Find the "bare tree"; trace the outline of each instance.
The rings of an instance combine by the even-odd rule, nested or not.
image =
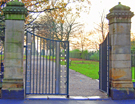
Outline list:
[[[91,31],[91,32],[87,34],[82,30],[78,33],[74,34],[73,39],[71,42],[73,48],[76,49],[80,49],[82,52],[82,54],[84,50],[89,49],[94,47],[93,44],[94,46],[94,41],[91,39],[90,38],[93,33],[93,31]]]
[[[105,22],[105,12],[103,11],[101,15],[101,23],[97,24],[97,27],[95,27],[95,32],[99,34],[101,34],[102,38],[101,40],[100,38],[100,42],[103,42],[104,41],[107,34],[109,30],[108,29],[108,23]]]
[[[41,24],[42,24],[42,25],[38,31],[38,35],[48,38],[53,39],[65,41],[68,41],[70,36],[79,29],[84,25],[82,24],[76,23],[75,21],[77,17],[78,16],[75,16],[72,14],[65,13],[63,17],[60,16],[59,18],[61,18],[60,20],[62,21],[57,21],[56,19],[51,16],[52,15],[54,15],[49,13],[47,14],[46,14],[38,19],[40,20],[34,23]]]

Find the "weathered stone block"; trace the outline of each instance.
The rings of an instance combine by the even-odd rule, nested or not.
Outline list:
[[[2,87],[5,89],[10,89],[8,88],[12,89],[10,88],[15,89],[16,89],[16,90],[21,88],[22,90],[23,86],[23,80],[19,80],[15,79],[17,80],[13,79],[10,79],[6,80],[8,79],[3,79],[3,83]]]
[[[5,53],[8,52],[16,53],[23,52],[23,47],[24,47],[22,43],[5,43]]]
[[[131,59],[131,54],[112,54],[110,58],[110,60],[117,61],[125,61],[123,60],[130,61]]]
[[[113,34],[115,35],[111,35],[111,45],[115,46],[119,45],[117,46],[130,46],[130,35],[126,35],[120,34],[122,35]]]
[[[111,61],[112,63],[112,68],[131,68],[131,61]]]
[[[126,24],[122,23],[116,23],[116,25],[114,24],[115,25],[114,29],[116,34],[121,35],[130,35],[130,33],[131,23],[124,23]]]
[[[122,45],[124,46],[112,46],[111,49],[111,53],[114,54],[130,54],[131,52],[131,47],[130,46],[126,46]]]
[[[24,43],[23,39],[24,37],[24,31],[18,31],[12,32],[8,31],[4,34],[7,34],[5,40],[5,42],[14,43]]]
[[[110,70],[111,76],[109,77],[113,80],[119,80],[124,81],[122,80],[128,81],[126,80],[131,80],[131,69],[129,68],[111,68]]]
[[[23,82],[21,83],[15,83],[11,82],[13,83],[7,82],[9,83],[4,82],[3,83],[2,87],[6,89],[11,88],[15,88],[15,89],[19,88],[23,88]]]
[[[15,67],[7,66],[9,67],[5,67],[4,70],[4,78],[12,79],[16,79],[19,78],[17,79],[23,78],[23,67]]]
[[[22,53],[15,53],[17,52],[14,53],[10,52],[6,52],[4,57],[6,58],[4,59],[23,59]]]
[[[12,59],[14,58],[8,59],[7,58],[3,61],[5,62],[4,66],[6,67],[10,67],[8,66],[13,67],[13,66],[16,67],[22,67],[23,65],[23,60],[21,59]]]
[[[110,85],[112,86],[110,87],[117,88],[133,88],[133,84],[123,84],[115,83]]]
[[[5,22],[6,28],[5,29],[9,31],[7,32],[12,32],[15,31],[13,32],[18,31],[23,31],[24,33],[24,20],[6,20]],[[5,32],[6,32],[6,31],[5,30]]]

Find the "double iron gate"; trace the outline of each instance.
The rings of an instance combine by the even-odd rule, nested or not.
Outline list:
[[[68,92],[69,82],[69,42],[67,41],[63,41],[53,40],[41,37],[27,31],[26,36],[26,48],[25,46],[24,54],[26,54],[26,59],[25,63],[26,67],[25,74],[25,94],[28,95],[32,94],[45,95],[67,95],[68,98],[69,94],[69,90]]]
[[[25,69],[25,94],[28,95],[67,95],[68,98],[69,96],[69,42],[67,41],[61,41],[48,39],[34,34],[28,31],[27,30],[26,37],[26,45],[24,53],[26,54]],[[100,90],[106,92],[109,96],[109,33],[108,35],[102,44],[100,44],[99,55],[99,88]]]
[[[109,96],[109,47],[110,49],[109,44],[109,33],[106,38],[102,44],[100,44],[99,51],[99,89],[104,92],[106,92]]]

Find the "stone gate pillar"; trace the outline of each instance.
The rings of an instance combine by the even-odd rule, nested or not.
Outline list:
[[[3,10],[5,17],[5,46],[4,50],[5,54],[4,65],[4,76],[2,88],[2,98],[5,99],[22,99],[24,98],[23,73],[23,57],[24,39],[24,23],[25,17],[27,13],[27,9],[25,8],[23,3],[19,2],[16,0],[14,1],[8,2],[6,6]]]
[[[111,48],[110,53],[110,71],[109,69],[110,77],[110,95],[112,98],[113,99],[133,99],[134,97],[134,91],[131,76],[131,56],[130,39],[130,35],[131,21],[131,17],[133,17],[134,13],[130,11],[130,7],[123,5],[119,2],[119,4],[115,6],[111,9],[110,8],[110,12],[107,16],[108,21],[109,19],[109,28],[110,44]]]

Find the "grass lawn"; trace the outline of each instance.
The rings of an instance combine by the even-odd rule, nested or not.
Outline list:
[[[85,75],[93,79],[98,79],[99,77],[98,73],[99,69],[99,62],[91,61],[83,61],[83,64],[82,61],[72,61],[71,64],[71,66],[69,66],[70,69],[75,70],[75,71]]]
[[[4,61],[4,55],[1,56],[0,54],[0,64],[1,62],[1,58],[2,56],[2,61]]]
[[[75,70],[75,71],[85,75],[89,77],[94,79],[98,79],[99,77],[98,73],[99,69],[99,62],[89,61],[84,61],[84,63],[81,62],[83,61],[72,61],[71,66],[69,66],[70,69]],[[132,67],[132,82],[135,82],[135,67]]]
[[[26,55],[23,55],[23,59],[26,59]]]
[[[44,56],[44,58],[46,58],[52,60],[53,59],[54,61],[56,57],[54,56],[55,57],[51,56]],[[64,59],[64,57],[60,57],[60,59]],[[41,57],[43,57],[43,56],[42,54]]]
[[[132,67],[132,82],[135,82],[135,67]]]
[[[50,59],[48,58],[52,59],[55,59],[55,57],[51,56],[44,56],[44,58]],[[43,57],[43,55],[40,56]]]

